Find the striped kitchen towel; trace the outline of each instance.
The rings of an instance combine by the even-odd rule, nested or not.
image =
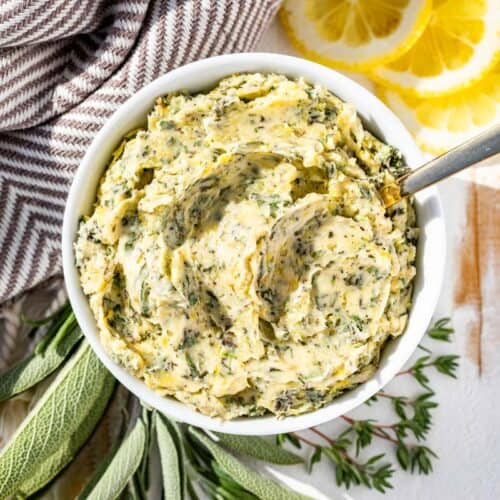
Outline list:
[[[279,0],[1,0],[0,15],[0,302],[17,295],[61,271],[60,236],[65,200],[73,175],[93,137],[116,108],[136,91],[157,77],[185,63],[217,54],[252,50],[278,8]]]

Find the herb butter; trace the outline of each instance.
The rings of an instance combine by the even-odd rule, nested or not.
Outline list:
[[[386,211],[378,195],[379,188],[394,181],[403,169],[400,153],[365,131],[352,106],[343,102],[325,88],[280,75],[238,74],[222,80],[213,90],[195,95],[173,94],[158,99],[145,127],[129,135],[115,154],[101,180],[92,214],[82,218],[75,246],[77,267],[99,329],[102,343],[112,358],[161,394],[171,396],[207,415],[224,418],[271,413],[281,416],[304,413],[325,405],[341,392],[367,379],[373,373],[386,340],[403,332],[411,302],[417,232],[412,201],[404,200]]]

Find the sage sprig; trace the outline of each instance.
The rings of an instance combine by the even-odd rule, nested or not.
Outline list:
[[[451,377],[456,377],[458,357],[454,355],[432,356],[432,352],[424,346],[419,346],[427,353],[398,375],[411,376],[425,391],[413,398],[381,391],[366,403],[372,406],[383,400],[391,403],[396,418],[393,422],[380,423],[374,419],[356,419],[348,415],[340,417],[348,426],[337,436],[329,436],[315,428],[310,429],[317,439],[313,442],[301,433],[283,434],[276,436],[277,445],[261,437],[205,433],[198,429],[177,423],[145,407],[140,417],[132,417],[124,411],[124,425],[132,429],[123,440],[119,440],[97,469],[80,495],[79,500],[113,500],[126,492],[129,499],[146,500],[149,490],[149,466],[154,449],[159,448],[163,483],[163,495],[166,500],[198,500],[198,488],[216,500],[259,500],[302,499],[306,498],[247,466],[239,460],[240,456],[280,465],[299,464],[301,457],[281,447],[286,441],[299,448],[305,444],[313,449],[307,464],[309,471],[323,458],[333,464],[336,483],[340,486],[362,485],[383,492],[392,487],[391,480],[397,465],[403,470],[425,474],[430,473],[436,455],[425,442],[433,422],[433,412],[437,406],[434,392],[430,386],[430,369]],[[33,386],[62,365],[63,367],[44,395],[0,454],[0,498],[16,495],[23,497],[37,492],[59,474],[89,437],[104,411],[113,390],[114,380],[85,342],[73,353],[82,336],[69,306],[64,306],[59,312],[42,320],[25,320],[38,329],[47,323],[47,330],[32,355],[0,376],[0,400],[8,398]],[[447,320],[439,320],[428,332],[428,339],[450,342],[453,331]],[[388,454],[376,454],[362,458],[375,440],[383,440],[393,445],[394,459]],[[136,409],[139,402],[132,399]]]
[[[150,456],[153,440],[154,442],[155,424],[152,412],[149,408],[142,404],[142,419],[145,425],[145,438],[144,451],[139,466],[131,480],[136,486],[140,498],[146,499],[149,486],[149,470]]]
[[[182,446],[182,436],[177,429],[174,428],[174,424],[158,413],[155,413],[155,417],[156,434],[161,458],[161,462],[164,492],[164,500],[181,500],[185,497],[184,460]]]
[[[0,499],[14,494],[29,495],[41,488],[60,472],[73,458],[82,445],[86,442],[102,415],[114,388],[115,381],[95,355],[89,346],[85,342],[64,367],[0,454]]]
[[[98,480],[93,482],[93,486],[90,491],[86,488],[79,497],[79,500],[113,500],[119,497],[131,479],[138,469],[145,452],[146,440],[146,425],[142,417],[139,417],[130,433],[125,438],[121,444]]]
[[[76,325],[76,319],[68,304],[64,304],[55,314],[38,321],[24,319],[25,322],[29,322],[31,324],[38,324],[39,327],[51,321],[51,324],[38,343],[35,348],[35,354],[43,354],[46,348],[59,333],[59,338],[63,338],[59,331],[63,330],[65,333],[73,329]]]
[[[303,459],[297,455],[279,446],[275,445],[264,438],[253,436],[243,436],[220,433],[216,433],[220,444],[239,454],[247,456],[256,459],[279,465],[290,465],[302,463]]]
[[[308,498],[295,492],[256,472],[243,464],[212,440],[205,434],[194,428],[190,427],[189,430],[196,440],[206,447],[213,457],[222,471],[247,490],[255,495],[259,498],[269,500],[303,500]]]
[[[78,500],[86,500],[89,496],[107,470],[116,454],[121,444],[120,440],[117,440],[111,447],[107,454],[94,471],[93,475],[91,477],[88,481],[83,489],[78,496]]]
[[[0,401],[6,400],[32,387],[44,379],[60,367],[82,337],[81,331],[77,326],[63,337],[57,346],[49,345],[43,354],[39,354],[33,353],[0,376]]]
[[[47,337],[49,340],[47,344],[56,349],[57,347],[65,336],[77,326],[76,318],[72,311],[65,319],[55,333],[53,340],[48,335]],[[42,343],[39,343],[34,351],[37,353],[43,353],[45,349],[45,346],[42,347]]]

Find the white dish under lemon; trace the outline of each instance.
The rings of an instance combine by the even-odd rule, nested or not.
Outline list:
[[[160,395],[112,361],[102,346],[94,319],[80,285],[73,248],[79,217],[90,212],[95,197],[96,187],[113,151],[126,133],[144,123],[156,97],[178,90],[186,90],[192,93],[211,88],[221,79],[234,73],[245,72],[281,73],[293,78],[303,77],[306,81],[324,86],[340,98],[356,107],[367,128],[384,141],[399,148],[410,168],[422,164],[422,157],[408,133],[390,111],[367,91],[348,79],[326,68],[300,59],[270,54],[238,54],[218,57],[194,63],[174,71],[157,80],[136,94],[115,113],[95,138],[78,171],[71,189],[66,210],[63,231],[63,264],[69,296],[79,322],[90,343],[102,361],[119,380],[145,402],[176,419],[209,429],[240,434],[269,434],[306,428],[332,419],[359,405],[377,391],[394,376],[415,349],[429,322],[439,293],[444,265],[444,230],[440,205],[434,188],[416,196],[418,222],[421,232],[417,254],[417,274],[412,308],[404,336],[390,342],[385,348],[377,372],[365,383],[339,397],[324,407],[306,414],[278,419],[272,416],[248,417],[225,421],[203,415],[180,402]]]

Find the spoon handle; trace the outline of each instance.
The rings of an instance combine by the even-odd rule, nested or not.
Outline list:
[[[435,183],[500,152],[500,123],[442,155],[432,160],[421,167],[411,172],[399,181],[401,193],[402,197],[415,193]]]

